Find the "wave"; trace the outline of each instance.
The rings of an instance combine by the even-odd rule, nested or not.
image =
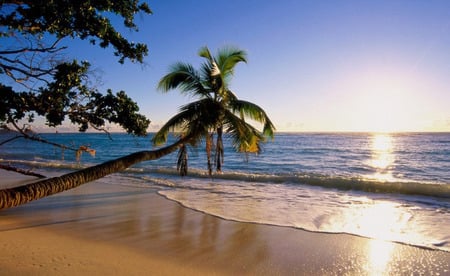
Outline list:
[[[4,163],[9,165],[18,166],[25,166],[29,168],[39,168],[46,169],[44,168],[51,169],[51,168],[58,169],[64,169],[71,170],[82,169],[96,164],[90,164],[82,163],[84,164],[79,163],[65,162],[53,160],[54,161],[50,160],[40,159],[39,158],[35,160],[10,160],[0,159],[0,163]]]
[[[307,185],[333,189],[346,190],[352,190],[376,193],[393,193],[409,195],[429,196],[443,198],[450,198],[450,184],[442,183],[429,183],[414,181],[380,181],[355,177],[347,177],[311,174],[292,175],[284,174],[253,174],[237,172],[230,172],[218,174],[210,176],[203,170],[190,170],[189,176],[194,178],[237,181],[267,183],[294,185]],[[159,168],[155,169],[137,170],[142,173],[154,173],[164,175],[176,176],[178,173],[175,169],[167,168]]]
[[[194,169],[190,169],[189,173],[189,177],[204,179],[268,183],[292,185],[308,185],[331,189],[361,191],[375,193],[393,193],[411,195],[429,196],[443,198],[450,198],[450,183],[437,183],[407,180],[403,181],[384,181],[369,179],[361,177],[351,177],[328,175],[322,175],[313,173],[293,174],[265,174],[257,173],[229,172],[217,174],[209,176],[205,170]],[[34,160],[30,161],[26,160],[6,160],[0,159],[0,163],[16,164],[39,168],[48,168],[72,170],[81,169],[96,164],[83,164],[55,161]],[[154,174],[172,177],[178,177],[178,173],[175,168],[167,167],[133,167],[126,170],[125,173],[150,175]],[[146,177],[147,180],[154,179]]]

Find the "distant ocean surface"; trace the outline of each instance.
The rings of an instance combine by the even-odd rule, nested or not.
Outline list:
[[[333,233],[346,233],[383,240],[393,241],[450,252],[450,133],[408,133],[386,134],[354,133],[304,133],[288,134],[278,133],[273,141],[264,144],[263,153],[259,155],[244,155],[235,153],[230,146],[230,141],[225,139],[225,161],[222,174],[215,174],[211,179],[206,172],[206,159],[203,146],[189,151],[189,176],[180,178],[176,171],[176,152],[157,160],[142,163],[108,179],[108,183],[146,187],[157,190],[160,194],[187,207],[223,218],[232,220],[299,228],[311,231]],[[79,163],[75,160],[75,153],[36,142],[19,139],[0,147],[0,162],[26,168],[33,168],[38,172],[48,175],[55,175],[107,161],[136,151],[153,149],[149,138],[138,138],[122,134],[112,134],[112,141],[104,134],[43,134],[44,139],[75,146],[88,145],[97,151],[95,158],[84,152]],[[0,142],[6,140],[12,134],[0,134]]]

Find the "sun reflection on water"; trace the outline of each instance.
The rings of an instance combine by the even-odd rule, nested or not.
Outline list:
[[[411,216],[412,215],[402,210],[397,206],[400,204],[386,201],[376,201],[365,206],[356,206],[350,213],[349,222],[351,221],[360,233],[365,236],[383,240],[394,240],[398,239]]]
[[[368,244],[367,251],[367,259],[366,268],[370,275],[386,275],[389,270],[389,264],[393,257],[393,252],[395,245],[391,241],[400,241],[407,236],[405,231],[409,226],[410,221],[412,214],[402,208],[400,203],[382,200],[372,200],[368,198],[364,201],[361,201],[361,203],[350,208],[343,213],[341,225],[344,227],[344,232],[355,233],[359,235],[372,238]]]
[[[370,148],[371,152],[371,158],[369,161],[369,166],[374,169],[374,173],[368,176],[369,178],[378,180],[383,181],[391,181],[395,179],[392,174],[391,167],[395,160],[395,156],[394,152],[393,141],[394,138],[389,134],[383,134],[377,133],[372,136]]]

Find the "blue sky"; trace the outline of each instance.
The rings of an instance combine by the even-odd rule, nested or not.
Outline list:
[[[115,91],[124,90],[140,105],[142,112],[152,120],[151,129],[155,130],[177,112],[180,106],[192,100],[174,91],[164,94],[155,90],[159,79],[168,72],[169,66],[178,61],[188,62],[198,66],[202,60],[197,54],[199,48],[206,45],[213,51],[220,47],[231,45],[246,50],[248,54],[248,64],[238,64],[230,87],[240,98],[254,102],[266,110],[279,131],[450,131],[450,1],[298,1],[255,1],[215,1],[199,0],[177,1],[148,1],[154,13],[150,16],[137,16],[136,21],[140,30],[137,34],[126,30],[122,33],[131,40],[148,43],[149,53],[144,66],[128,62],[121,66],[112,54],[112,50],[105,50],[75,41],[66,41],[72,55],[89,60],[101,75],[104,89],[111,88]]]

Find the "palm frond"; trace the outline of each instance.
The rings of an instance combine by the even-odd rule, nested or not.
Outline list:
[[[217,125],[220,120],[220,114],[223,109],[221,105],[217,102],[210,98],[206,98],[183,106],[181,110],[190,114],[190,118],[186,127],[189,132],[199,132],[203,135],[211,129],[212,129]]]
[[[152,139],[152,141],[156,146],[166,142],[169,131],[180,131],[185,135],[194,136],[193,140],[200,139],[206,135],[210,129],[213,129],[218,123],[220,116],[221,108],[220,104],[209,98],[205,98],[194,102],[186,104],[180,108],[180,112],[167,121],[161,128]]]
[[[200,48],[198,54],[201,57],[203,57],[209,60],[209,61],[213,60],[213,57],[210,52],[208,47],[206,46],[204,46]]]
[[[191,103],[180,108],[180,112],[167,121],[155,135],[152,139],[152,142],[156,145],[164,144],[167,140],[168,134],[171,131],[177,131],[184,132],[186,135],[194,132],[189,130],[189,124],[192,124],[192,122],[197,121],[197,110],[199,105],[201,105],[201,101],[198,101]]]
[[[203,81],[200,74],[192,65],[180,62],[175,64],[171,67],[170,72],[161,79],[158,84],[158,90],[163,92],[167,92],[170,90],[179,88],[182,93],[204,96],[207,96],[209,93],[207,89],[202,85]]]
[[[274,135],[275,127],[264,110],[256,104],[246,101],[236,99],[236,100],[230,102],[230,107],[233,113],[239,113],[255,121],[263,124],[263,134],[273,139]]]
[[[225,89],[224,88],[227,84],[222,75],[218,65],[214,59],[211,55],[207,47],[203,47],[199,52],[200,56],[205,57],[209,61],[202,63],[201,68],[201,74],[203,81],[204,79],[203,85],[210,93],[212,95],[217,98],[217,96],[221,95]]]
[[[226,132],[229,133],[232,140],[233,147],[239,152],[250,152],[259,153],[261,150],[261,142],[264,142],[264,138],[260,132],[252,126],[228,110],[225,114],[225,122],[227,127]]]
[[[211,93],[213,93],[212,83],[211,70],[212,70],[209,62],[205,62],[201,64],[200,71],[201,78],[203,82],[202,83],[203,87]]]
[[[238,100],[237,96],[230,90],[225,88],[224,89],[220,95],[224,101],[224,104],[227,106],[231,103]]]
[[[151,140],[154,145],[161,145],[167,142],[168,134],[171,131],[179,130],[181,131],[184,127],[185,126],[188,119],[188,117],[185,113],[181,112],[174,116],[160,128],[160,130],[153,136]]]
[[[199,49],[199,55],[205,58],[209,61],[202,66],[202,72],[205,79],[209,79],[209,82],[218,81],[217,77],[214,73],[216,69],[214,68],[217,66],[220,73],[220,77],[219,82],[221,87],[223,88],[222,91],[215,91],[223,94],[227,88],[228,80],[234,72],[234,68],[237,63],[242,62],[247,62],[247,56],[246,52],[237,48],[231,47],[225,47],[220,49],[216,55],[217,56],[212,56],[208,48],[206,46]]]
[[[247,63],[247,53],[243,50],[237,49],[239,48],[229,47],[224,47],[219,50],[216,56],[216,60],[218,64],[220,70],[221,70],[223,78],[226,78],[234,73],[234,67],[235,67],[237,63],[242,62]]]

